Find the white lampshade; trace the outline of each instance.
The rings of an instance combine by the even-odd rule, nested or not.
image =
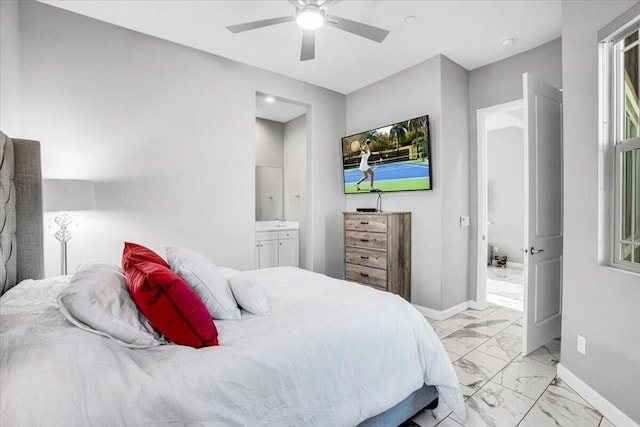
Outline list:
[[[95,186],[93,181],[81,180],[51,179],[43,180],[43,207],[44,211],[60,211],[89,210],[94,208],[95,204]]]

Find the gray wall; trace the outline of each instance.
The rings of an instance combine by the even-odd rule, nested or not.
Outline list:
[[[564,108],[564,241],[562,345],[561,364],[639,424],[640,420],[639,390],[640,376],[640,279],[637,275],[621,272],[598,264],[599,239],[598,198],[599,194],[598,173],[599,168],[598,155],[598,30],[635,3],[611,1],[567,1],[562,3],[562,29]],[[586,357],[576,351],[577,333],[582,335],[587,339]]]
[[[256,118],[255,159],[256,168],[255,191],[255,206],[256,214],[255,219],[259,221],[271,220],[275,218],[284,218],[284,124],[279,122]]]
[[[467,140],[468,122],[467,71],[443,56],[438,56],[352,93],[347,96],[347,135],[425,114],[429,114],[434,188],[430,191],[389,193],[382,195],[383,211],[412,212],[412,303],[438,310],[445,309],[467,300],[467,229],[460,229],[458,217],[467,213],[468,186],[468,145]],[[369,194],[347,195],[346,211],[352,211],[359,207],[375,207],[377,196]]]
[[[305,208],[311,213],[307,249],[308,267],[337,277],[342,273],[340,213],[344,204],[336,143],[345,132],[345,95],[158,39],[32,1],[19,1],[11,26],[19,29],[10,40],[2,36],[1,46],[17,44],[21,69],[20,101],[15,115],[1,110],[3,126],[10,135],[41,140],[44,178],[76,178],[96,181],[96,209],[81,224],[69,246],[70,269],[86,258],[99,258],[119,263],[123,240],[139,241],[162,254],[166,245],[184,246],[203,253],[219,264],[247,270],[254,267],[255,92],[268,93],[310,106],[307,160],[310,177]],[[47,274],[58,274],[59,250],[49,223],[45,225],[45,254]],[[4,77],[7,65],[3,60],[0,71]],[[10,2],[2,1],[2,15]],[[2,99],[8,88],[2,85]]]
[[[1,41],[0,58],[1,69],[0,78],[0,88],[2,96],[0,96],[0,127],[8,136],[17,137],[21,137],[16,133],[20,130],[14,124],[18,119],[18,113],[20,97],[19,91],[20,87],[20,61],[19,52],[18,4],[15,2],[10,2],[0,1],[0,43]]]
[[[469,216],[469,144],[468,140],[469,124],[469,71],[442,55],[441,70],[441,119],[442,162],[433,166],[442,169],[442,180],[434,184],[442,186],[442,217],[441,222],[442,244],[442,300],[441,309],[445,310],[468,300],[468,267],[470,263],[468,257],[469,227],[460,227],[460,216]],[[435,250],[426,240],[420,243],[430,250],[427,256]]]
[[[469,74],[469,123],[470,127],[469,140],[469,185],[471,189],[469,200],[470,207],[471,223],[469,246],[469,285],[470,299],[476,300],[477,282],[476,268],[477,252],[477,226],[478,204],[476,187],[477,179],[477,110],[483,108],[520,99],[523,97],[522,87],[523,73],[527,72],[557,88],[562,88],[562,48],[560,38],[533,49],[500,61],[472,70]]]
[[[488,210],[488,219],[494,222],[488,228],[488,241],[491,246],[497,246],[499,250],[499,255],[506,255],[509,263],[524,263],[523,253],[521,249],[524,245],[524,139],[523,130],[517,127],[508,127],[487,132],[486,146],[487,152]]]
[[[278,122],[257,118],[256,119],[255,160],[257,166],[284,167],[284,124]]]

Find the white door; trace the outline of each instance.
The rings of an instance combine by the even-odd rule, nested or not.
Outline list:
[[[563,235],[562,212],[563,184],[562,161],[562,95],[560,91],[536,79],[526,72],[523,77],[525,132],[525,222],[525,285],[523,326],[524,354],[528,354],[553,339],[560,336],[561,328],[562,262]]]
[[[297,239],[281,239],[279,241],[278,266],[285,266],[298,267],[298,255],[297,251],[298,247]]]
[[[278,265],[278,240],[262,240],[257,242],[258,249],[258,253],[257,260],[259,269],[275,267],[279,266]]]

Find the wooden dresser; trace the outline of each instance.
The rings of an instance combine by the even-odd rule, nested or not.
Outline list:
[[[410,301],[411,287],[411,213],[362,213],[344,212],[345,276],[346,280],[352,281],[397,294]]]

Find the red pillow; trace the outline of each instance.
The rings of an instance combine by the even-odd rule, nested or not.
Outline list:
[[[131,258],[135,258],[135,259],[147,261],[161,265],[165,267],[169,268],[169,266],[163,258],[153,251],[149,249],[144,246],[134,243],[129,242],[125,242],[124,245],[125,245],[122,258],[122,267],[123,271],[127,269],[127,264]]]
[[[207,309],[193,290],[176,274],[168,268],[153,262],[130,257],[124,269],[128,290],[137,306],[157,330],[163,334],[173,343],[195,347],[213,346],[218,344],[216,327]]]

